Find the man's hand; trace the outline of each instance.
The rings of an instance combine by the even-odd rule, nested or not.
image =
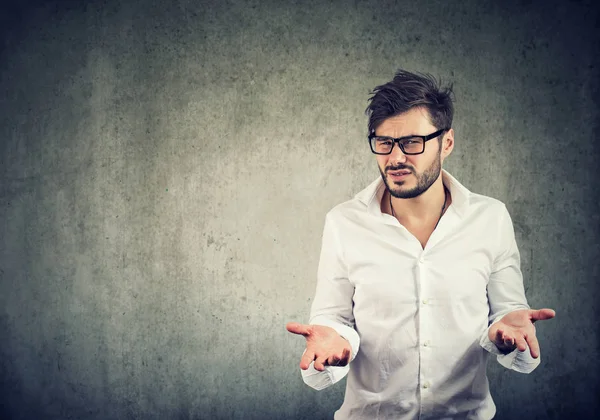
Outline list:
[[[326,366],[344,366],[348,364],[351,358],[351,347],[348,341],[340,336],[333,328],[325,326],[315,325],[308,325],[291,322],[286,325],[287,330],[292,333],[302,335],[306,338],[306,350],[300,361],[300,368],[304,370],[308,369],[310,363],[314,361],[314,368],[319,371],[324,371]]]
[[[500,351],[507,353],[512,351],[516,348],[520,351],[525,351],[529,345],[531,357],[535,358],[539,357],[540,351],[539,344],[535,334],[534,322],[540,320],[546,320],[555,317],[555,311],[551,309],[528,310],[524,309],[508,313],[490,327],[488,335],[490,340],[497,346]]]

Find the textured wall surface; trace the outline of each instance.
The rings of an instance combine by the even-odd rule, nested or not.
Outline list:
[[[557,318],[538,326],[543,364],[531,375],[519,375],[490,362],[489,376],[500,419],[585,419],[600,411],[598,302],[600,297],[599,115],[600,77],[598,14],[590,1],[353,1],[105,1],[92,2],[24,1],[2,5],[0,65],[0,418],[14,419],[327,419],[341,405],[344,384],[317,393],[303,384],[297,367],[304,341],[285,332],[288,320],[308,320],[325,213],[379,176],[366,142],[365,104],[371,88],[390,79],[397,68],[428,72],[454,83],[456,148],[445,167],[471,190],[503,200],[512,214],[521,251],[526,290],[531,306],[556,308]]]

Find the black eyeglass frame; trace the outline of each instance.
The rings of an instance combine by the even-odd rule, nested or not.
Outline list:
[[[397,144],[398,146],[405,155],[416,155],[424,153],[425,149],[425,144],[426,142],[439,136],[445,131],[449,130],[449,128],[445,128],[437,131],[429,135],[425,136],[413,135],[396,138],[385,136],[378,136],[373,133],[368,136],[369,143],[372,153],[379,155],[388,155],[392,153],[394,145]],[[415,152],[409,153],[405,151],[403,146],[401,143],[402,140],[410,139],[412,138],[421,138],[423,141],[423,150],[420,152]],[[390,140],[393,142],[389,152],[385,153],[379,153],[374,150],[372,140],[373,138],[377,138]]]

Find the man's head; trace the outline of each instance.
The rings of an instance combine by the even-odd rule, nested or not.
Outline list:
[[[392,81],[375,88],[366,112],[369,117],[369,134],[372,151],[379,153],[389,152],[389,146],[393,144],[391,154],[376,154],[378,165],[383,179],[390,193],[397,198],[413,198],[423,193],[439,178],[443,161],[451,152],[454,144],[452,127],[453,110],[451,86],[442,88],[431,75],[415,74],[400,69]],[[414,138],[399,141],[404,145],[404,153],[394,139],[412,136],[420,136],[425,138]],[[429,139],[425,137],[444,129],[438,136]]]

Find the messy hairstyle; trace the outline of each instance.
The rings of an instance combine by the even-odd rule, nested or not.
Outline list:
[[[378,126],[385,120],[391,117],[399,115],[416,107],[422,107],[427,110],[432,124],[439,129],[451,129],[453,116],[452,85],[444,87],[430,74],[412,73],[401,69],[395,75],[392,81],[376,87],[372,92],[365,112],[369,118],[368,124],[369,134],[374,133]]]

